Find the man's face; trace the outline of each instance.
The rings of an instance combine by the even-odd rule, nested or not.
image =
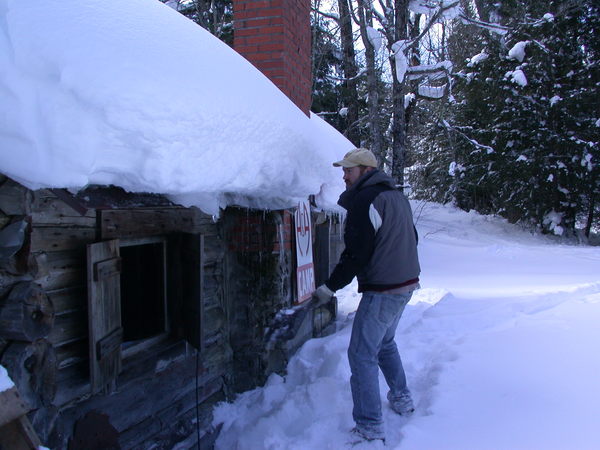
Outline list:
[[[353,167],[344,167],[343,170],[344,174],[343,179],[346,185],[346,189],[348,189],[370,168],[359,166]]]

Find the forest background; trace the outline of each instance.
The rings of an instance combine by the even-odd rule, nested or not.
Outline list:
[[[528,228],[589,242],[596,240],[600,229],[600,148],[600,38],[600,4],[595,0],[406,0],[311,0],[313,96],[312,109],[358,146],[371,148],[399,185],[410,187],[412,197],[444,203],[450,202],[467,211],[498,215]],[[233,41],[233,17],[231,0],[162,0],[230,45]]]

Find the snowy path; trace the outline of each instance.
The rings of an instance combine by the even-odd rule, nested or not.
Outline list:
[[[600,449],[600,432],[597,422],[600,412],[600,354],[597,349],[600,333],[600,248],[558,245],[549,238],[533,236],[499,220],[429,204],[422,210],[415,204],[417,224],[421,237],[422,289],[416,292],[399,325],[397,339],[418,411],[408,419],[395,415],[387,406],[385,381],[380,377],[388,449]],[[285,379],[273,375],[266,386],[241,395],[235,403],[217,408],[215,422],[225,422],[217,449],[346,449],[352,425],[347,352],[352,316],[360,298],[354,284],[337,293],[340,301],[339,331],[334,335],[308,342],[290,363]],[[381,444],[369,443],[352,448],[384,448]]]

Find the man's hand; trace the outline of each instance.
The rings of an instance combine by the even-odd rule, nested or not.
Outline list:
[[[324,283],[314,291],[312,295],[315,300],[317,307],[325,304],[329,302],[334,295],[334,292],[329,289]]]

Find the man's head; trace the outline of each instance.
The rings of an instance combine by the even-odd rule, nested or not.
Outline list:
[[[347,189],[351,187],[362,175],[377,168],[377,160],[370,150],[363,148],[356,148],[347,153],[342,160],[333,163],[333,166],[343,168],[344,174],[343,179],[346,184]]]

